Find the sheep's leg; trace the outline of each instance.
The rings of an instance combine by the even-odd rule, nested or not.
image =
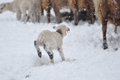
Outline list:
[[[39,57],[41,58],[42,56],[42,52],[40,50],[39,45],[37,41],[34,41],[34,45],[37,51]]]
[[[74,15],[72,10],[70,10],[70,21],[74,20],[73,19],[73,15]]]
[[[87,13],[89,21],[89,24],[93,24],[95,20],[94,14],[94,10],[93,7],[89,7],[92,6],[92,5],[88,0],[87,5]]]
[[[21,21],[25,23],[27,22],[28,16],[26,13],[23,13],[23,15]]]
[[[48,54],[50,59],[51,59],[51,63],[53,63],[54,65],[53,53],[51,49],[47,46],[45,45],[47,44],[44,44],[44,48],[45,50]]]
[[[74,13],[74,18],[75,22],[74,25],[78,25],[78,10],[75,10]]]
[[[31,6],[30,8],[29,6],[28,13],[28,19],[27,20],[31,19],[31,20],[34,24],[36,21],[36,14],[38,13],[34,12],[37,10],[35,10],[35,6]]]
[[[117,26],[115,26],[115,29],[114,31],[117,35]]]
[[[62,61],[66,61],[65,60],[64,54],[62,48],[57,48],[58,51],[62,59]]]
[[[50,12],[52,4],[51,4],[50,0],[48,2],[48,6],[47,13],[48,23],[50,23]]]
[[[31,14],[30,19],[34,24],[36,21],[37,14],[35,12]]]
[[[23,5],[21,8],[22,15],[23,13],[22,17],[22,21],[25,23],[28,21],[29,17],[26,13],[27,9],[26,8],[25,9]]]
[[[41,15],[44,16],[44,10],[42,6],[41,7]]]
[[[50,23],[50,8],[48,7],[47,13],[48,23]]]
[[[31,6],[28,11],[28,16],[31,20],[33,23],[38,22],[40,22],[40,11],[38,7],[36,8],[35,4],[34,6]]]
[[[39,10],[38,9],[36,13],[37,13],[36,17],[37,15],[36,19],[39,24],[40,20],[40,14],[41,14]]]
[[[25,16],[24,23],[28,23],[27,22],[30,18],[31,17],[26,14]]]
[[[108,48],[106,37],[107,27],[107,21],[105,17],[102,21],[102,27],[103,39],[103,48],[106,49]]]
[[[22,11],[18,10],[16,15],[17,19],[17,20],[21,20],[21,12]]]
[[[58,7],[54,5],[54,8],[53,6],[55,14],[57,19],[57,23],[61,23],[61,20],[62,16],[60,12],[59,13],[59,9],[56,8]]]
[[[79,11],[77,1],[74,5],[75,9],[73,9],[74,13],[74,18],[75,22],[74,25],[78,25],[78,18],[79,14],[78,16]]]
[[[40,13],[36,14],[38,15],[38,22],[40,22]]]
[[[33,12],[33,13],[31,17],[33,23],[38,22],[40,22],[40,13],[37,11]]]

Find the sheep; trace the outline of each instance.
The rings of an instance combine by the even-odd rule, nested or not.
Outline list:
[[[47,11],[47,15],[48,23],[50,22],[50,11],[52,7],[53,7],[55,14],[57,18],[57,23],[60,23],[61,21],[62,16],[60,12],[58,11],[61,9],[66,6],[68,6],[68,1],[66,0],[41,0],[42,8],[41,12],[44,16],[43,10],[46,10]]]
[[[74,9],[70,7],[72,6],[69,2],[71,1],[69,0],[41,0],[42,8],[41,12],[44,16],[44,14],[43,10],[46,10],[47,11],[47,15],[48,23],[50,22],[50,11],[53,6],[53,8],[57,19],[57,23],[59,23],[63,20],[60,19],[65,16],[68,16],[66,18],[70,20],[70,21],[73,20],[73,12],[76,10],[72,10]],[[87,13],[91,13],[90,14],[86,14],[90,16],[89,18],[92,24],[94,22],[93,13],[93,7],[90,8],[89,7]],[[69,12],[71,13],[64,12],[66,13],[60,13],[60,10],[64,8],[66,8],[70,10]],[[75,18],[74,16],[74,19],[76,23],[78,20],[77,16],[78,17],[76,14],[80,14],[78,13],[74,13]],[[81,4],[80,4],[83,8],[83,1],[84,1],[86,0],[82,0],[82,4],[80,1]],[[80,15],[81,20],[82,19],[84,19],[82,17],[84,16],[81,17]],[[94,5],[90,3],[89,5]],[[73,8],[76,9],[76,7]],[[84,14],[85,16],[87,15],[85,14]],[[84,4],[85,6],[85,3]],[[86,4],[87,6],[87,3]]]
[[[74,16],[73,15],[74,12],[74,15],[75,25],[79,24],[78,23],[78,10],[79,12],[78,8],[82,10],[85,8],[86,10],[87,8],[87,12],[88,14],[86,15],[89,15],[90,23],[93,23],[94,21],[94,13],[93,15],[94,11],[94,8],[92,0],[88,1],[90,0],[77,0],[79,1],[75,0],[42,0],[41,4],[42,2],[42,9],[46,10],[47,12],[48,22],[50,22],[50,11],[53,6],[53,8],[57,19],[57,23],[59,23],[63,20],[60,19],[64,16],[60,13],[60,11],[62,8],[66,8],[70,9],[70,17]],[[77,6],[78,5],[80,6]]]
[[[40,8],[41,10],[40,5],[40,1],[38,0],[14,0],[14,1],[6,3],[4,3],[0,4],[0,13],[2,13],[6,11],[16,12],[14,13],[16,13],[16,17],[18,21],[19,20],[26,22],[25,23],[27,22],[29,18],[32,18],[33,21],[34,17],[34,14],[36,18],[39,17],[40,17],[40,10],[41,12]],[[27,15],[27,11],[28,9],[28,13]],[[40,19],[36,20],[39,21],[39,20]],[[21,17],[22,15],[22,19]]]
[[[48,53],[50,60],[51,58],[51,63],[54,63],[53,54],[52,50],[55,49],[57,49],[62,59],[63,62],[65,59],[64,54],[62,48],[63,41],[62,41],[64,36],[66,36],[66,32],[70,31],[70,29],[64,25],[60,25],[56,27],[52,27],[57,31],[53,32],[49,31],[50,30],[45,30],[40,33],[37,39],[37,40],[34,41],[34,45],[37,51],[39,57],[41,58],[42,56],[42,54],[39,47],[40,46],[44,47],[44,50]]]
[[[78,16],[79,10],[87,10],[87,13],[89,14],[87,14],[89,18],[90,21],[88,22],[91,24],[93,24],[95,19],[94,12],[94,5],[92,0],[68,0],[69,6],[71,10],[72,10],[74,14],[74,17],[75,23],[73,24],[77,25],[78,23],[78,18],[79,14]]]
[[[95,8],[95,12],[98,19],[99,19],[102,24],[102,28],[103,38],[103,48],[106,49],[108,48],[107,40],[106,36],[107,28],[107,23],[108,21],[113,24],[117,27],[118,26],[120,26],[120,0],[93,0]],[[115,27],[115,33],[117,29]]]

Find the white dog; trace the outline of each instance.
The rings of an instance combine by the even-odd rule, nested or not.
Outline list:
[[[61,57],[64,62],[65,58],[63,53],[62,46],[63,42],[62,41],[64,36],[66,36],[66,32],[70,31],[71,30],[64,25],[60,25],[56,27],[52,27],[57,31],[53,32],[49,31],[50,30],[45,30],[40,33],[36,41],[34,41],[34,44],[37,51],[39,57],[41,58],[42,56],[39,46],[43,46],[45,50],[48,54],[51,60],[51,63],[54,63],[53,54],[52,50],[55,49],[57,49],[60,54]]]

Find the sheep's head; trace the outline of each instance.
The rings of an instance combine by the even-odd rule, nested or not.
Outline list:
[[[63,37],[66,36],[66,32],[67,34],[69,30],[70,32],[70,29],[64,25],[60,25],[56,27],[54,26],[53,28],[63,36]]]
[[[6,9],[6,5],[7,4],[3,3],[1,4],[0,5],[0,13],[3,13]]]

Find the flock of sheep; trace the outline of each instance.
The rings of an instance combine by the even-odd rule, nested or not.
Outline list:
[[[95,15],[101,23],[102,24],[103,42],[103,49],[107,49],[108,47],[106,35],[107,29],[107,23],[108,21],[113,24],[115,25],[115,31],[117,34],[117,26],[120,26],[120,0],[14,0],[14,1],[6,3],[4,3],[0,4],[0,13],[2,13],[6,11],[11,11],[16,13],[16,16],[17,20],[21,21],[25,23],[29,21],[34,23],[36,22],[40,22],[40,17],[44,15],[44,10],[47,11],[47,17],[48,23],[51,22],[50,19],[51,9],[52,7],[56,16],[57,22],[58,23],[62,22],[62,18],[63,16],[60,12],[61,9],[67,7],[65,8],[69,8],[70,10],[69,16],[71,17],[70,20],[74,19],[73,20],[76,22],[73,24],[78,25],[79,19],[78,20],[79,12],[79,11],[86,10],[87,14],[85,15],[89,17],[88,18],[90,24],[94,23],[95,19]]]
[[[4,3],[0,4],[0,13],[2,13],[6,11],[8,11],[15,12],[16,14],[16,16],[17,20],[21,21],[25,23],[29,21],[34,22],[32,23],[39,22],[40,22],[40,17],[44,15],[44,10],[47,11],[47,15],[48,23],[50,22],[50,15],[51,9],[52,7],[54,11],[57,19],[57,23],[59,23],[63,20],[61,20],[63,16],[60,12],[60,11],[62,8],[66,8],[70,9],[69,17],[70,15],[75,21],[75,25],[77,25],[79,20],[78,19],[79,10],[87,10],[87,14],[89,19],[89,23],[93,23],[95,19],[94,14],[94,10],[93,1],[91,0],[14,0],[14,1],[6,3]]]

